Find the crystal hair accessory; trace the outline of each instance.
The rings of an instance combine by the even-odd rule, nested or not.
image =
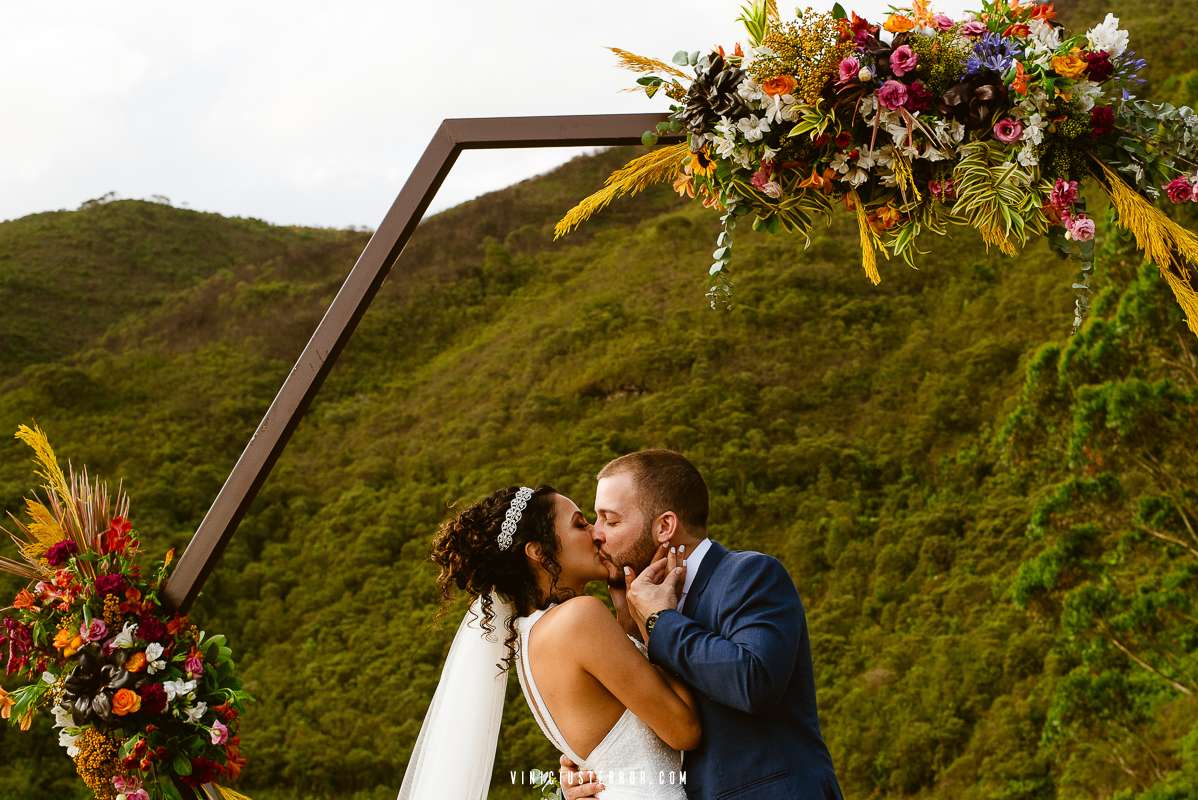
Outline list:
[[[497,541],[500,550],[506,550],[512,543],[516,529],[523,512],[526,508],[529,500],[533,494],[533,489],[526,487],[521,487],[517,492],[508,509]]]

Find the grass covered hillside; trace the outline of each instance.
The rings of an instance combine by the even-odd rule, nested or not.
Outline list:
[[[428,542],[451,508],[506,484],[550,482],[590,509],[596,470],[612,456],[647,445],[681,449],[701,467],[713,491],[713,536],[729,546],[774,552],[787,564],[808,610],[823,729],[849,798],[1181,800],[1198,796],[1198,342],[1187,330],[1169,290],[1129,243],[1102,228],[1091,320],[1071,338],[1074,269],[1041,243],[1010,259],[965,236],[938,244],[915,271],[890,261],[877,288],[862,275],[855,223],[845,215],[804,251],[801,241],[737,228],[735,309],[709,311],[703,292],[718,217],[661,187],[617,204],[562,241],[551,242],[553,222],[641,148],[619,148],[437,214],[421,225],[292,439],[192,611],[201,628],[227,633],[249,689],[257,698],[243,724],[243,790],[257,800],[394,797],[465,599],[438,622]],[[366,239],[362,232],[275,227],[134,200],[0,222],[0,507],[14,511],[34,480],[28,449],[5,432],[36,419],[61,456],[127,486],[133,521],[154,551],[184,547]],[[44,718],[27,734],[0,727],[0,800],[82,798],[71,765]],[[511,785],[509,772],[556,765],[512,679],[491,797],[535,798],[533,789]],[[1124,6],[1132,36],[1159,19],[1155,5]],[[1181,98],[1188,84],[1178,75],[1160,78]],[[0,578],[0,597],[19,587]]]

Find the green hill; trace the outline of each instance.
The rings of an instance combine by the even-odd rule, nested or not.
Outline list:
[[[735,309],[716,313],[706,308],[704,276],[718,219],[662,187],[618,204],[563,241],[551,242],[552,223],[639,148],[616,148],[428,218],[392,272],[200,596],[193,615],[205,629],[228,632],[255,703],[245,719],[243,789],[254,798],[393,798],[461,609],[438,622],[428,539],[451,505],[511,483],[551,482],[589,509],[597,470],[611,455],[656,444],[686,451],[713,487],[713,536],[734,547],[767,550],[784,559],[803,597],[811,627],[823,727],[847,796],[865,798],[1184,798],[1198,794],[1198,533],[1198,347],[1154,267],[1141,265],[1129,243],[1103,233],[1091,321],[1071,338],[1073,264],[1057,260],[1042,243],[1011,260],[964,236],[939,245],[916,272],[891,261],[876,288],[861,274],[853,220],[842,218],[811,245],[737,229]],[[362,232],[276,227],[131,200],[1,223],[0,434],[36,418],[61,455],[128,487],[135,522],[155,551],[185,545],[366,239]],[[0,729],[0,800],[79,797],[71,766],[43,720],[28,735]],[[556,764],[511,681],[492,797],[534,798],[532,789],[510,786],[509,772]],[[33,478],[24,445],[0,437],[0,506],[14,510]],[[1177,75],[1160,79],[1181,94],[1187,84]]]

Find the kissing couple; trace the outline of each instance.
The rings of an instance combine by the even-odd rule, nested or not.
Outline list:
[[[398,800],[483,800],[490,785],[509,669],[514,667],[524,696],[541,731],[561,754],[561,783],[566,800],[841,800],[842,796],[819,725],[810,644],[803,607],[794,583],[779,560],[759,552],[729,550],[707,536],[709,493],[702,475],[684,456],[669,450],[642,450],[613,460],[598,473],[593,525],[572,500],[548,486],[502,488],[442,524],[433,542],[432,559],[441,568],[438,584],[447,602],[454,586],[474,600],[456,634],[405,773]],[[616,614],[585,589],[594,581],[606,581]]]

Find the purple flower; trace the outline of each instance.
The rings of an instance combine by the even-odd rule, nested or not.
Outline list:
[[[973,38],[982,37],[988,30],[984,23],[976,20],[963,23],[960,29],[960,33],[965,36]]]
[[[896,109],[904,106],[908,98],[908,89],[904,83],[894,80],[887,80],[878,91],[877,95],[880,103],[888,109]]]
[[[46,553],[46,558],[50,565],[54,567],[58,567],[65,564],[69,561],[70,557],[78,553],[78,546],[74,541],[67,539],[63,539],[50,546]]]
[[[846,83],[856,79],[860,68],[860,64],[857,58],[850,56],[841,60],[839,64],[839,83]]]
[[[966,67],[966,73],[970,75],[986,70],[1003,73],[1011,67],[1014,59],[1022,53],[1021,47],[1016,43],[996,33],[988,33],[978,42],[974,46],[974,53],[969,57]]]
[[[895,49],[891,54],[889,61],[890,67],[895,76],[901,77],[905,74],[914,70],[918,61],[918,56],[909,45],[904,44]]]
[[[1023,131],[1023,127],[1020,121],[1010,118],[1005,118],[996,123],[993,129],[995,138],[1004,143],[1012,143],[1017,141],[1021,138]]]
[[[108,633],[106,625],[102,619],[95,618],[88,624],[81,625],[79,634],[85,642],[94,642],[103,639]]]

